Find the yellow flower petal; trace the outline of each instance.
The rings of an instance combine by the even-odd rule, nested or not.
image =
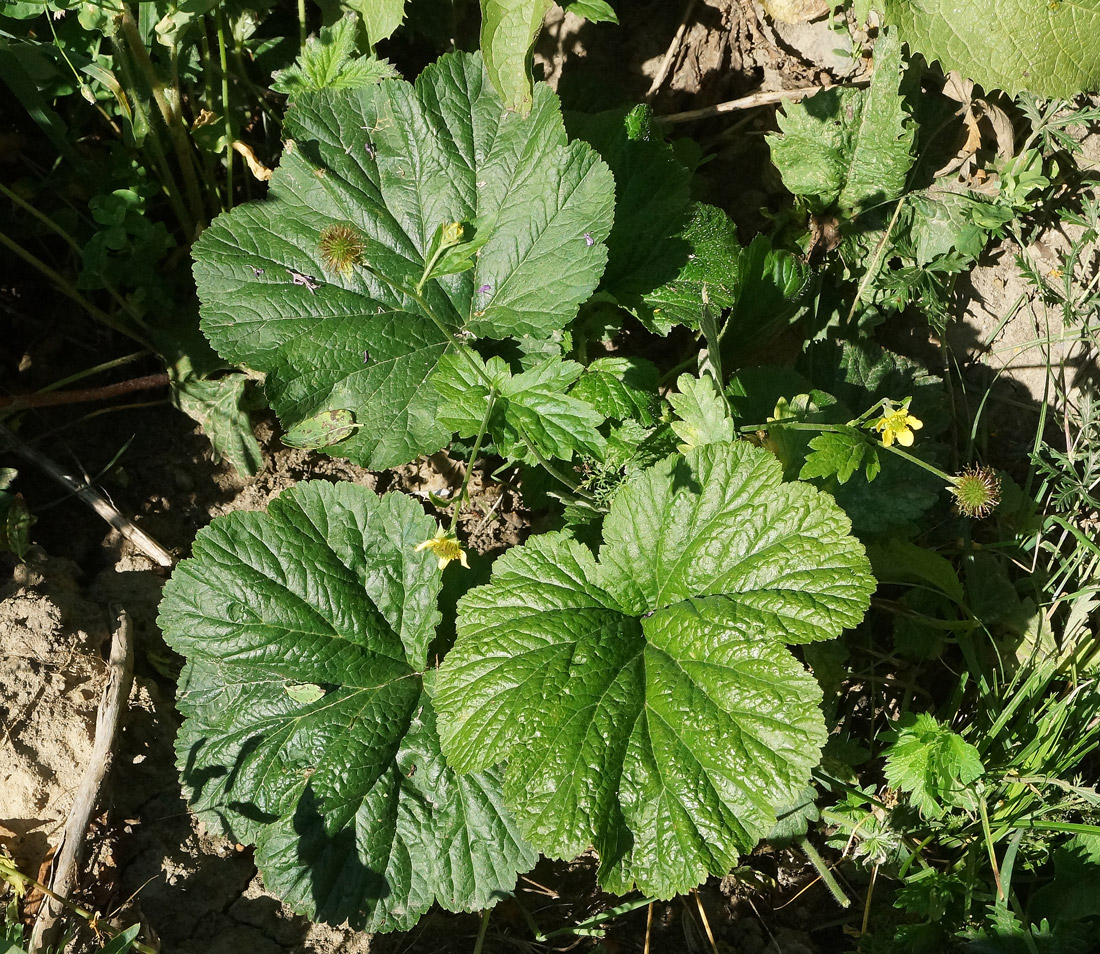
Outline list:
[[[464,568],[469,568],[465,552],[452,532],[444,530],[441,526],[435,536],[419,543],[414,549],[415,553],[427,549],[438,557],[438,569],[443,570],[451,561],[458,560]]]

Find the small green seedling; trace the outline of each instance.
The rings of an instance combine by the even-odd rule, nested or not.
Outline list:
[[[288,684],[283,687],[290,698],[296,702],[304,704],[309,704],[317,701],[324,697],[325,691],[322,687],[315,684],[307,683],[302,684]]]
[[[345,409],[324,411],[299,423],[287,431],[282,438],[282,443],[287,446],[301,449],[314,450],[324,448],[338,443],[349,437],[360,425],[355,422],[352,412]]]

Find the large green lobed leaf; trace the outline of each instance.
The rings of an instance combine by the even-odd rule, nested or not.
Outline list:
[[[396,494],[380,498],[360,485],[300,484],[271,503],[268,513],[234,513],[216,520],[196,538],[193,558],[181,563],[166,587],[159,620],[169,645],[187,657],[177,701],[185,720],[176,743],[182,781],[201,819],[257,846],[257,860],[267,887],[313,918],[375,931],[410,928],[435,900],[449,910],[473,910],[493,905],[536,860],[502,803],[498,769],[460,776],[442,762],[425,656],[440,616],[436,605],[440,577],[434,556],[413,549],[435,529],[413,500]]]
[[[635,479],[617,495],[604,524],[604,544],[598,556],[561,533],[539,536],[497,560],[490,584],[470,591],[459,603],[458,640],[440,670],[436,703],[444,754],[457,769],[471,772],[508,758],[504,793],[528,839],[547,854],[568,858],[592,844],[601,854],[600,880],[612,892],[637,888],[663,898],[685,891],[712,874],[723,874],[775,824],[777,808],[792,800],[805,784],[826,736],[818,686],[785,644],[834,637],[863,618],[874,583],[863,548],[848,532],[848,521],[828,497],[803,484],[782,484],[779,464],[769,455],[746,444],[722,443],[667,458]]]
[[[884,0],[887,21],[897,26],[903,40],[930,60],[938,60],[945,70],[956,70],[988,90],[1001,89],[1013,96],[1024,89],[1046,97],[1071,98],[1080,92],[1100,90],[1100,0]]]
[[[567,143],[556,95],[545,85],[536,86],[531,115],[525,119],[507,111],[489,83],[478,55],[454,54],[427,68],[414,85],[394,79],[365,89],[301,93],[288,113],[285,125],[291,137],[266,201],[249,203],[217,218],[195,244],[195,275],[202,304],[202,330],[226,361],[265,373],[268,398],[287,428],[325,410],[351,410],[360,427],[337,451],[365,467],[385,468],[438,449],[451,433],[435,417],[440,398],[426,381],[458,335],[545,337],[564,327],[596,286],[606,262],[605,240],[613,222],[614,182],[605,164],[582,142]],[[471,270],[428,281],[419,297],[412,292],[422,274],[431,239],[441,224],[454,221],[476,224],[479,241],[488,234]],[[363,240],[362,263],[340,270],[319,248],[323,229],[344,225]]]

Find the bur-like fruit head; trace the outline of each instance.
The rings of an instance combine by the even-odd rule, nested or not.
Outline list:
[[[346,275],[351,271],[352,267],[360,262],[365,246],[362,236],[354,227],[346,223],[338,223],[326,227],[320,234],[319,249],[325,266],[328,271]]]
[[[1000,479],[990,467],[969,465],[953,480],[950,491],[955,500],[955,506],[960,513],[971,518],[980,519],[989,515],[999,503],[1001,498],[1001,488]]]

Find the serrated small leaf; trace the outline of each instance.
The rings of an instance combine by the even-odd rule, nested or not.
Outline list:
[[[678,393],[669,393],[668,399],[679,419],[671,422],[672,429],[682,442],[679,448],[682,452],[707,444],[728,442],[734,439],[734,428],[728,407],[709,376],[695,377],[686,374],[677,379]]]
[[[955,70],[990,92],[1000,88],[1011,96],[1025,89],[1042,96],[1070,99],[1078,93],[1100,89],[1100,45],[1095,41],[1100,29],[1100,0],[949,0],[885,0],[886,21],[895,25],[904,41],[930,60],[941,62],[945,72]]]
[[[246,391],[250,383],[245,374],[233,373],[211,379],[199,377],[186,372],[181,376],[173,368],[171,392],[173,403],[200,425],[217,455],[224,458],[242,475],[253,476],[263,467],[262,452],[252,430]]]
[[[319,37],[310,37],[294,64],[275,75],[272,89],[292,97],[308,91],[363,88],[398,76],[397,71],[387,62],[376,58],[355,55],[356,39],[356,18],[354,14],[348,14],[329,26],[321,29]]]
[[[728,868],[776,824],[776,810],[790,802],[805,785],[826,736],[818,686],[784,644],[831,638],[863,617],[874,585],[861,545],[847,534],[847,522],[828,498],[806,485],[784,484],[774,458],[746,444],[715,444],[666,459],[629,481],[611,503],[599,557],[561,533],[538,536],[497,559],[490,584],[470,591],[459,603],[458,640],[440,670],[436,703],[448,762],[466,772],[507,757],[505,795],[530,839],[544,852],[567,858],[593,843],[601,855],[599,879],[608,890],[624,893],[632,888],[669,898]]]
[[[840,484],[845,484],[861,466],[865,466],[865,477],[869,482],[879,474],[880,466],[877,451],[870,443],[867,435],[854,429],[840,432],[832,431],[822,433],[809,441],[810,452],[806,456],[798,479],[826,478],[835,477]]]
[[[404,20],[406,0],[342,0],[342,5],[358,13],[364,26],[372,49],[380,42],[390,37],[398,28]]]
[[[806,198],[814,212],[823,212],[834,205],[848,214],[869,209],[902,194],[912,162],[915,127],[905,109],[899,89],[901,63],[900,44],[895,34],[885,33],[875,47],[876,70],[868,90],[828,89],[789,106],[777,116],[782,135],[771,139],[772,158],[790,192]]]
[[[645,358],[597,358],[590,363],[571,390],[571,395],[594,407],[601,415],[620,421],[632,419],[645,426],[653,424],[659,375],[657,367]]]
[[[565,393],[583,371],[581,364],[556,358],[541,362],[529,370],[513,375],[501,358],[494,357],[483,363],[473,351],[466,349],[442,359],[432,382],[443,398],[438,418],[464,437],[472,437],[479,432],[489,407],[490,383],[494,392],[492,411],[488,419],[487,432],[498,450],[507,456],[536,461],[529,449],[544,457],[570,460],[576,451],[598,457],[602,455],[604,440],[598,429],[605,417],[589,404]]]
[[[439,397],[427,382],[441,357],[456,346],[455,334],[547,338],[563,328],[594,289],[606,262],[605,238],[611,227],[614,184],[608,169],[585,143],[567,143],[556,96],[542,83],[536,89],[532,114],[525,120],[507,112],[490,87],[478,56],[454,53],[427,68],[414,85],[395,80],[365,89],[302,93],[286,116],[286,129],[294,136],[272,181],[268,200],[245,204],[217,218],[194,245],[195,275],[202,307],[202,330],[226,361],[265,373],[265,393],[286,428],[332,407],[349,410],[362,427],[339,446],[339,454],[369,468],[386,468],[440,448],[449,434],[437,417]],[[431,280],[416,294],[435,231],[445,222],[478,222],[487,232],[473,269]],[[321,239],[340,228],[340,259],[325,254]]]
[[[967,788],[984,773],[985,769],[977,749],[952,730],[940,724],[932,715],[924,713],[902,715],[891,735],[891,743],[884,753],[886,778],[891,785],[908,793],[914,803],[927,818],[940,818],[951,806],[972,807],[977,797]]]
[[[442,760],[434,722],[433,689],[425,658],[437,624],[440,576],[434,555],[416,552],[415,545],[431,536],[435,526],[412,498],[392,494],[380,499],[361,485],[301,483],[272,502],[267,513],[239,512],[215,519],[195,540],[194,556],[179,565],[165,589],[159,621],[169,644],[188,659],[180,679],[178,705],[185,719],[176,743],[182,779],[194,809],[206,823],[257,845],[256,859],[267,888],[315,919],[376,931],[410,928],[435,900],[452,911],[488,907],[511,889],[517,874],[536,860],[501,803],[497,769],[459,777]]]

